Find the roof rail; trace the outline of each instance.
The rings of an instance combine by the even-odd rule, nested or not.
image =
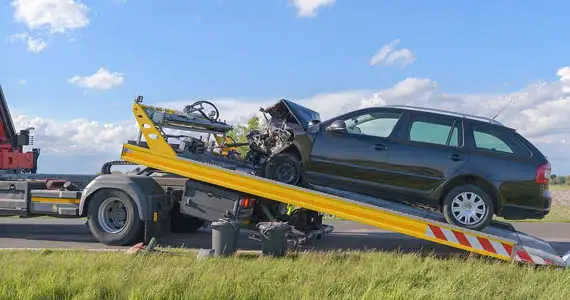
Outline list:
[[[464,118],[477,120],[486,122],[497,125],[504,126],[502,123],[496,120],[489,118],[468,114],[455,112],[453,111],[439,109],[420,107],[416,106],[402,105],[388,105],[387,107],[404,109],[415,110],[417,111],[430,112],[458,116]]]

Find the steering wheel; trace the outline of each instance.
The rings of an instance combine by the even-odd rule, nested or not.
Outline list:
[[[219,117],[219,112],[216,106],[212,103],[208,101],[207,101],[199,100],[201,101],[197,101],[190,105],[185,106],[184,110],[183,110],[187,115],[191,115],[195,113],[196,112],[198,112],[205,118],[212,121],[216,121]],[[205,109],[204,105],[209,106],[210,106],[212,110],[207,114],[204,111]]]

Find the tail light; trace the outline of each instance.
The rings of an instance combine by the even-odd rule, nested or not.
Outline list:
[[[255,204],[255,199],[253,198],[247,197],[243,197],[245,198],[241,198],[239,203],[240,207],[245,208],[250,208],[254,206]]]
[[[548,185],[551,174],[551,166],[549,162],[546,163],[541,165],[540,165],[537,170],[536,177],[536,183]]]

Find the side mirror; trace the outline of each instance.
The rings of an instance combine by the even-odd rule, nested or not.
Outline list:
[[[322,122],[319,120],[311,120],[308,124],[309,127],[314,126]]]
[[[344,121],[340,120],[335,120],[332,124],[327,127],[326,130],[329,131],[337,133],[343,133],[341,134],[347,133],[346,123]]]

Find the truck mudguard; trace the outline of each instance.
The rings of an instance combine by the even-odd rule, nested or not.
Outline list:
[[[123,174],[105,174],[97,177],[87,185],[82,194],[79,209],[79,214],[86,217],[87,213],[88,202],[97,191],[104,189],[114,189],[122,191],[129,195],[137,205],[139,214],[142,221],[152,221],[153,217],[153,202],[151,199],[157,196],[164,196],[165,192],[163,188],[151,177],[134,175],[130,176],[126,176]]]

